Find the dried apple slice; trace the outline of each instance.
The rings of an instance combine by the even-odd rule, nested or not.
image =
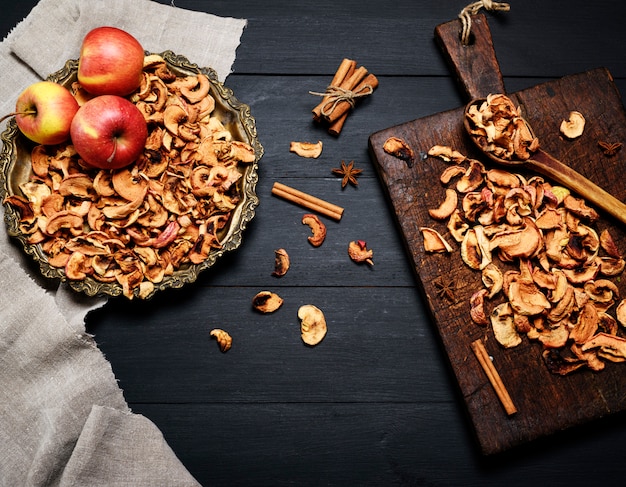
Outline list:
[[[533,256],[543,247],[543,236],[532,218],[525,217],[523,220],[524,224],[523,228],[507,230],[497,234],[491,239],[491,249],[498,249],[501,255],[504,260],[514,260],[520,258],[528,258]]]
[[[606,354],[617,358],[626,359],[626,339],[617,336],[611,335],[601,332],[590,339],[582,345],[582,350],[584,351],[599,347]]]
[[[323,147],[322,141],[318,141],[317,143],[294,141],[290,142],[290,151],[302,157],[309,158],[317,158],[321,155]]]
[[[92,272],[89,258],[84,254],[75,250],[71,254],[65,266],[65,273],[68,279],[75,280],[81,280],[83,279]]]
[[[612,257],[620,260],[622,256],[609,230],[605,228],[600,234],[599,239],[601,248],[607,253],[609,257]]]
[[[215,328],[210,331],[210,336],[216,339],[221,352],[225,353],[226,352],[231,349],[232,345],[232,338],[230,334],[223,329]]]
[[[569,338],[575,341],[575,343],[580,345],[585,343],[593,337],[598,330],[599,320],[598,313],[594,305],[590,302],[584,305],[579,315],[577,323],[572,328],[569,333]]]
[[[522,340],[516,329],[514,322],[514,315],[513,310],[509,303],[504,302],[494,308],[490,316],[490,320],[496,341],[506,348],[512,348],[518,346],[522,341]]]
[[[466,171],[458,181],[456,187],[457,191],[461,193],[467,193],[476,190],[484,181],[484,176],[485,170],[484,166],[480,161],[474,160],[470,160],[469,165]]]
[[[559,129],[562,134],[569,139],[574,139],[579,137],[583,134],[585,125],[585,118],[580,112],[576,111],[571,111],[569,114],[568,119],[562,121]]]
[[[255,295],[252,301],[253,308],[258,311],[265,314],[268,313],[272,313],[276,311],[281,307],[283,303],[283,299],[277,294],[269,291],[261,291]]]
[[[464,174],[466,170],[463,166],[457,165],[449,166],[441,173],[440,178],[440,182],[443,184],[448,184],[452,179],[456,177]]]
[[[387,153],[401,160],[405,161],[408,167],[412,167],[415,158],[413,150],[411,148],[405,140],[397,137],[392,136],[387,139],[383,145],[383,150]]]
[[[325,239],[327,231],[324,224],[316,215],[308,213],[308,214],[303,215],[301,222],[305,225],[308,225],[311,230],[312,235],[307,238],[310,244],[316,247],[321,246]]]
[[[327,331],[327,326],[324,314],[320,309],[313,305],[309,304],[300,307],[298,311],[298,317],[301,321],[301,337],[304,343],[310,346],[314,346],[320,343],[326,335]]]
[[[509,285],[507,296],[510,304],[515,312],[523,315],[530,316],[537,315],[551,308],[551,304],[547,298],[535,284],[532,280],[527,280],[523,278],[512,279]]]
[[[502,272],[499,267],[491,262],[482,269],[481,275],[482,281],[486,288],[488,292],[486,297],[490,299],[497,295],[502,289],[504,280]]]
[[[349,256],[354,262],[361,263],[366,263],[372,266],[374,265],[373,258],[373,250],[367,249],[367,245],[365,241],[361,240],[353,241],[349,242],[348,251]]]
[[[420,227],[420,230],[423,236],[424,242],[424,250],[427,252],[439,253],[440,252],[452,252],[453,250],[452,246],[449,244],[439,232],[431,228],[427,227]]]
[[[482,226],[478,225],[468,229],[461,244],[461,256],[463,261],[471,268],[476,270],[480,270],[484,268],[492,261],[489,243]]]
[[[275,261],[274,270],[272,273],[273,276],[280,277],[284,276],[290,268],[290,259],[288,254],[286,250],[282,248],[275,250]]]
[[[470,299],[470,317],[472,318],[473,322],[479,325],[488,325],[490,321],[485,312],[485,307],[484,300],[488,293],[488,289],[481,289],[473,294]]]
[[[457,192],[453,189],[448,188],[445,192],[445,197],[444,201],[440,204],[438,208],[428,210],[430,216],[438,220],[443,220],[450,217],[451,215],[457,208],[458,199]]]
[[[113,173],[111,177],[111,184],[116,193],[128,201],[134,201],[138,198],[143,198],[145,195],[149,185],[148,181],[136,171],[125,168]]]
[[[447,162],[453,162],[459,164],[466,160],[466,156],[459,152],[455,150],[451,147],[442,145],[434,145],[428,150],[428,155],[433,157],[437,157]]]

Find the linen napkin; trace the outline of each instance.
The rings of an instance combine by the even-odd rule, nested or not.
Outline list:
[[[105,300],[76,294],[63,285],[52,285],[39,276],[22,251],[7,237],[5,224],[0,224],[0,486],[155,486],[198,486],[197,482],[180,462],[156,426],[146,418],[131,412],[109,364],[90,335],[85,332],[84,319],[88,311],[104,304]],[[41,0],[0,44],[0,114],[13,111],[17,95],[28,85],[63,67],[66,60],[78,58],[82,38],[92,28],[102,25],[119,27],[135,36],[146,50],[153,52],[171,50],[202,66],[212,67],[222,82],[230,72],[246,21],[186,10],[145,0]]]

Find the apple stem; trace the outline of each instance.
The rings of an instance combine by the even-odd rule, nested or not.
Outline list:
[[[16,112],[10,113],[0,117],[0,123],[7,119],[8,118],[18,115],[28,115],[37,114],[36,110],[25,110],[27,111]]]
[[[110,163],[112,162],[116,154],[117,146],[117,139],[115,136],[114,141],[114,145],[112,153],[107,159],[107,162]]]

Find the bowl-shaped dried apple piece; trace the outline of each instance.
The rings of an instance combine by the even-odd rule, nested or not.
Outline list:
[[[268,291],[261,291],[255,295],[252,301],[253,308],[258,311],[262,313],[270,313],[274,312],[280,308],[283,304],[283,300],[278,294]]]

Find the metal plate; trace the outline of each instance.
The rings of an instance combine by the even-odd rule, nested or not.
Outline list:
[[[200,272],[210,267],[226,252],[234,250],[240,246],[246,225],[253,219],[259,201],[255,191],[258,180],[258,163],[265,151],[258,140],[255,121],[250,112],[250,107],[237,99],[232,91],[219,81],[214,70],[191,63],[186,57],[167,51],[158,54],[163,57],[171,70],[179,76],[205,74],[211,83],[210,94],[214,97],[216,104],[213,114],[217,115],[235,139],[249,144],[255,151],[255,161],[242,167],[242,178],[238,181],[240,200],[235,209],[231,211],[230,219],[219,235],[221,248],[212,250],[201,264],[185,264],[155,285],[153,291],[145,298],[150,298],[158,291],[170,288],[179,288],[196,280]],[[0,135],[3,145],[0,155],[0,196],[4,201],[7,196],[21,195],[20,185],[31,178],[31,151],[35,144],[22,135],[13,117],[8,123],[6,130]],[[82,280],[67,280],[64,269],[51,266],[40,244],[28,244],[27,237],[19,228],[20,214],[13,206],[5,203],[5,221],[9,235],[17,239],[26,253],[38,263],[42,276],[67,281],[71,288],[91,296],[118,296],[123,294],[122,286],[117,283],[105,283],[88,276]],[[68,60],[62,69],[50,75],[47,79],[69,87],[77,78],[78,60]]]

